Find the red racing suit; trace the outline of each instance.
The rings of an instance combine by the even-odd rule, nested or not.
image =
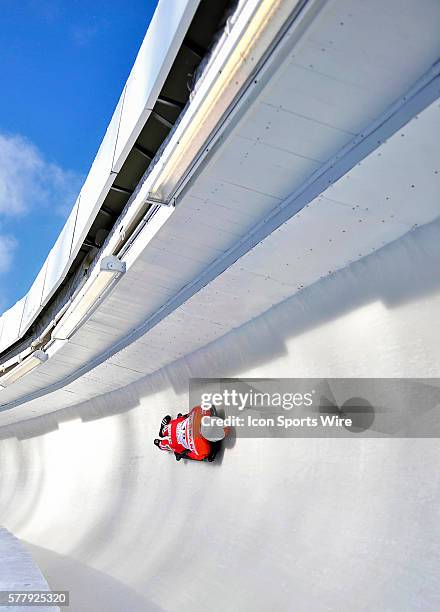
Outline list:
[[[203,460],[210,454],[211,448],[210,442],[201,436],[201,419],[204,414],[209,414],[209,411],[203,411],[199,405],[191,410],[188,415],[172,419],[169,424],[164,427],[163,432],[163,437],[160,441],[159,446],[161,450],[171,451],[178,454],[182,454],[189,459]]]

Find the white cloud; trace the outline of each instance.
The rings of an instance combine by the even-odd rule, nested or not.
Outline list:
[[[12,263],[14,252],[17,246],[17,242],[14,237],[5,235],[0,235],[0,273],[8,272]]]
[[[0,222],[8,217],[22,217],[35,211],[45,209],[63,217],[67,217],[75,201],[83,180],[82,176],[75,172],[63,169],[56,164],[46,161],[38,148],[28,140],[18,135],[11,135],[0,133]],[[16,237],[3,230],[0,234],[0,275],[10,272],[16,250],[19,245]],[[0,314],[5,309],[6,299],[4,292],[7,287],[1,287],[0,302]]]
[[[43,206],[52,208],[55,214],[67,215],[73,205],[82,182],[83,177],[74,171],[66,170],[55,164],[46,161],[37,147],[26,139],[18,135],[12,135],[0,134],[0,215],[19,215],[27,212],[34,208]]]

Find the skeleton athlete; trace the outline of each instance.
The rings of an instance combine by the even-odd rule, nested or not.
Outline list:
[[[154,439],[154,444],[161,450],[173,452],[177,461],[183,458],[191,459],[201,461],[206,459],[213,460],[215,453],[216,446],[203,437],[201,433],[201,423],[203,415],[210,414],[214,414],[213,410],[204,411],[199,405],[191,410],[188,414],[183,415],[179,413],[176,419],[172,419],[169,414],[162,420],[159,432],[159,438]]]

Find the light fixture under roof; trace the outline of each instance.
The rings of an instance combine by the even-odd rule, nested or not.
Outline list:
[[[62,340],[69,339],[75,332],[91,315],[98,305],[111,289],[118,278],[125,273],[126,268],[126,264],[115,256],[107,256],[101,260],[98,273],[88,280],[83,288],[78,294],[52,333],[52,338]]]
[[[20,379],[27,374],[46,361],[48,358],[48,354],[41,350],[36,350],[22,361],[18,363],[0,377],[0,389],[4,389],[11,384]]]

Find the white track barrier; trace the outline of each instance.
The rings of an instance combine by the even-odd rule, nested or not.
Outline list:
[[[0,445],[0,521],[31,545],[31,551],[54,589],[71,589],[72,612],[92,612],[210,610],[214,612],[276,609],[350,612],[362,609],[401,612],[438,610],[440,585],[436,577],[440,551],[437,518],[440,492],[435,474],[440,458],[438,439],[337,439],[229,440],[217,464],[178,463],[152,445],[163,415],[187,410],[186,384],[188,375],[277,377],[332,376],[440,376],[439,333],[434,324],[440,305],[439,287],[432,274],[440,260],[436,229],[424,228],[426,249],[414,251],[410,235],[321,282],[218,341],[141,382],[51,417],[56,431],[38,436],[38,423],[21,426],[21,437],[36,435],[29,439],[6,439]]]

